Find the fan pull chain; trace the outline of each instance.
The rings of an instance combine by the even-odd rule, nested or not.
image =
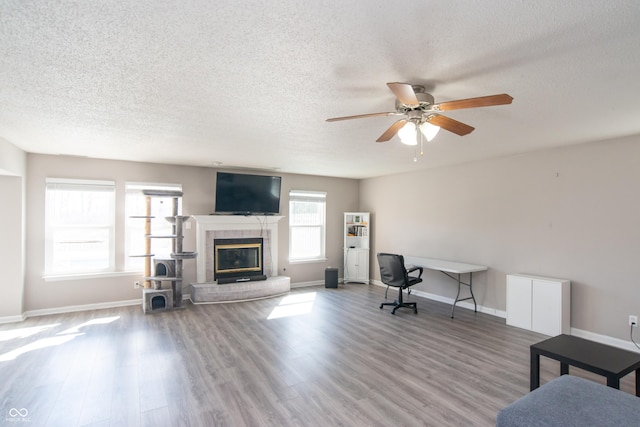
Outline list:
[[[418,132],[420,135],[420,156],[423,157],[424,155],[424,145],[423,143],[424,139],[422,132]],[[418,161],[417,150],[417,146],[416,149],[414,151],[414,156],[413,161],[416,162]]]

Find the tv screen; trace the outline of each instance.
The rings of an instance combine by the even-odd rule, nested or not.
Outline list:
[[[277,176],[250,175],[245,174],[218,172],[216,184],[215,209],[215,213],[240,214],[248,215],[251,214],[278,214],[280,201],[281,177]]]

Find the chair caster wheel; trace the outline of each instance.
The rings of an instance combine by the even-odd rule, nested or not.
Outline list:
[[[379,308],[382,309],[383,307],[382,303]]]

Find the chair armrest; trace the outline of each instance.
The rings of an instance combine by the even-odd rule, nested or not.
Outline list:
[[[415,271],[419,271],[419,273],[417,277],[421,277],[423,273],[423,267],[422,267],[413,266],[408,269],[407,268],[407,273],[410,273]]]

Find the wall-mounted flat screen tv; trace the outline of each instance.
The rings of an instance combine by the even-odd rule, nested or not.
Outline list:
[[[217,172],[215,203],[215,212],[220,214],[267,215],[279,214],[281,183],[281,177],[220,172]]]

